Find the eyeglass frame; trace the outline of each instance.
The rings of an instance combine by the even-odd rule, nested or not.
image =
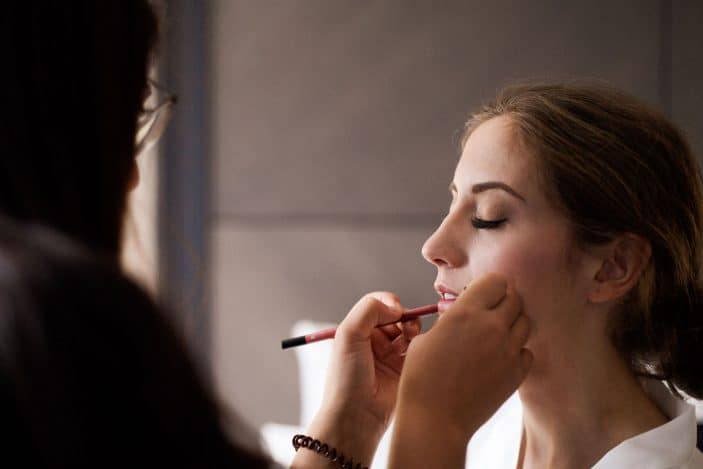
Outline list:
[[[174,105],[178,102],[178,96],[171,92],[154,80],[149,79],[148,84],[151,90],[150,95],[148,99],[155,95],[158,99],[162,96],[153,108],[144,107],[138,116],[137,125],[137,130],[135,138],[135,155],[140,155],[152,147],[161,137],[170,119]]]

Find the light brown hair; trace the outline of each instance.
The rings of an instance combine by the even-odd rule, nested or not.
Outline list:
[[[572,82],[568,83],[526,83],[513,85],[501,90],[495,100],[473,114],[467,123],[463,143],[481,123],[498,116],[508,116],[514,125],[517,136],[535,158],[545,187],[572,225],[576,241],[587,245],[604,243],[623,233],[634,233],[651,242],[652,256],[639,281],[614,319],[612,329],[615,344],[637,374],[665,380],[675,392],[681,390],[694,397],[703,398],[703,373],[699,361],[703,353],[703,297],[700,280],[701,258],[703,251],[703,185],[698,165],[683,135],[664,115],[649,108],[634,98],[601,83]]]

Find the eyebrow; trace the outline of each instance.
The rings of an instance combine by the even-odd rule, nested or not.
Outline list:
[[[493,189],[498,189],[503,190],[513,196],[526,203],[526,199],[516,191],[506,184],[498,181],[488,181],[486,182],[480,183],[473,185],[471,193],[476,194],[481,193]],[[449,187],[450,193],[457,193],[458,191],[456,185],[452,182]]]

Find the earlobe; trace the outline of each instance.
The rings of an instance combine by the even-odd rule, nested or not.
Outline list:
[[[640,236],[628,233],[619,237],[605,247],[600,267],[593,279],[594,286],[587,299],[594,303],[600,303],[622,299],[630,290],[636,286],[651,257],[651,246],[648,240]]]

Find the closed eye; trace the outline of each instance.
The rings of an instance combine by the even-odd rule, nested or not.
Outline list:
[[[494,229],[500,227],[507,219],[505,218],[497,220],[486,220],[475,217],[471,217],[471,222],[474,228],[479,229]]]

